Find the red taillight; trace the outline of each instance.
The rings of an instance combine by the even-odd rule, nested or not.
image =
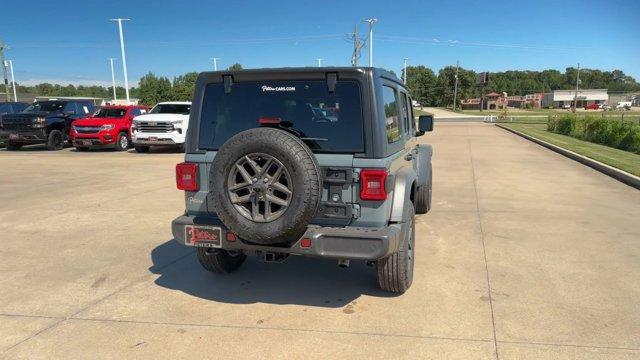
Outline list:
[[[235,233],[228,231],[226,234],[226,240],[229,242],[235,242],[237,239],[237,237]]]
[[[198,168],[197,164],[184,162],[176,165],[176,181],[178,190],[191,191],[199,191],[198,177]]]
[[[310,248],[312,244],[312,240],[309,238],[303,238],[300,242],[300,247],[303,248]]]
[[[385,182],[388,174],[386,170],[376,169],[365,169],[361,171],[360,180],[361,185],[360,198],[363,200],[386,200],[387,196],[385,186]]]

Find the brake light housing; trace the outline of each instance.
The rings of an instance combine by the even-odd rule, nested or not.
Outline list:
[[[198,172],[198,165],[194,163],[183,162],[176,165],[176,182],[178,190],[191,191],[199,191]]]
[[[387,170],[381,169],[363,169],[360,174],[360,183],[361,187],[360,196],[361,200],[387,200],[387,194],[385,184],[388,174]]]

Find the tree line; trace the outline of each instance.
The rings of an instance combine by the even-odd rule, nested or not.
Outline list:
[[[508,71],[491,73],[489,82],[484,92],[506,92],[510,95],[521,95],[565,89],[575,89],[577,68],[569,67],[563,72],[556,70],[530,71]],[[422,65],[407,67],[407,85],[411,90],[413,99],[425,106],[433,106],[448,107],[453,105],[456,66],[448,66],[439,70],[437,74],[431,69]],[[138,86],[130,89],[130,97],[140,99],[143,104],[153,105],[161,101],[189,101],[192,97],[198,73],[190,72],[170,79],[150,72],[141,78]],[[632,77],[625,74],[621,70],[605,71],[594,69],[580,69],[580,88],[607,89],[611,92],[619,92],[640,91],[640,84]],[[44,83],[33,86],[17,86],[17,92],[42,96],[83,96],[105,98],[111,98],[113,90],[109,87],[61,85]],[[476,71],[459,67],[458,72],[458,89],[457,98],[458,106],[461,100],[480,96],[482,90],[476,84]],[[118,98],[124,98],[124,87],[116,87]],[[241,70],[243,65],[236,63],[229,67],[228,70]]]
[[[489,92],[506,92],[510,95],[523,95],[542,92],[550,92],[554,90],[566,90],[575,89],[577,69],[569,66],[563,73],[557,70],[529,71],[510,71],[490,73],[489,83],[484,88],[485,94]],[[433,106],[448,107],[453,105],[456,66],[448,66],[439,70],[437,74],[430,68],[420,65],[407,67],[407,85],[411,90],[413,98],[425,106]],[[594,69],[580,69],[580,88],[599,89],[606,89],[610,92],[621,92],[640,91],[640,84],[632,77],[625,74],[622,70],[604,71]],[[457,101],[459,106],[461,99],[476,98],[481,96],[481,88],[476,85],[477,72],[459,67],[458,74]]]
[[[130,88],[130,97],[140,99],[140,102],[152,106],[161,101],[190,101],[193,94],[198,73],[196,72],[190,72],[170,79],[162,76],[158,76],[151,72],[141,78],[137,87]],[[112,87],[96,86],[84,86],[64,85],[45,83],[32,86],[25,86],[17,84],[16,88],[18,93],[23,94],[29,94],[35,96],[81,96],[111,99],[113,94]],[[118,99],[125,99],[125,88],[117,85],[116,92]],[[242,65],[237,63],[230,66],[227,70],[242,70]]]

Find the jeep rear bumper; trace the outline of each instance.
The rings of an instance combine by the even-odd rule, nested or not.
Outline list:
[[[210,217],[192,216],[184,215],[172,220],[172,232],[175,240],[185,246],[185,226],[194,225],[216,226],[221,228],[221,248],[227,250],[241,250],[247,252],[267,252],[340,259],[367,260],[377,260],[388,256],[398,251],[402,234],[409,229],[403,223],[391,224],[385,227],[379,228],[351,227],[330,227],[310,225],[304,235],[297,241],[289,247],[273,246],[250,244],[239,239],[232,242],[226,240],[227,229],[218,218]],[[301,239],[311,239],[311,247],[301,247]]]

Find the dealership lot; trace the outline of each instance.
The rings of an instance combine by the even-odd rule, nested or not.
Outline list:
[[[199,268],[193,250],[172,242],[169,222],[184,210],[183,194],[175,189],[174,167],[184,155],[157,151],[149,154],[107,151],[80,153],[70,149],[52,153],[35,148],[14,152],[0,151],[0,235],[0,358],[203,358],[275,357],[280,358],[432,358],[491,359],[544,358],[640,358],[640,192],[584,166],[491,125],[479,123],[445,123],[421,139],[434,145],[434,201],[431,213],[417,217],[415,278],[412,288],[403,296],[391,296],[377,289],[373,269],[356,263],[347,270],[338,268],[334,261],[292,258],[283,264],[266,264],[252,258],[237,274],[216,277]]]

